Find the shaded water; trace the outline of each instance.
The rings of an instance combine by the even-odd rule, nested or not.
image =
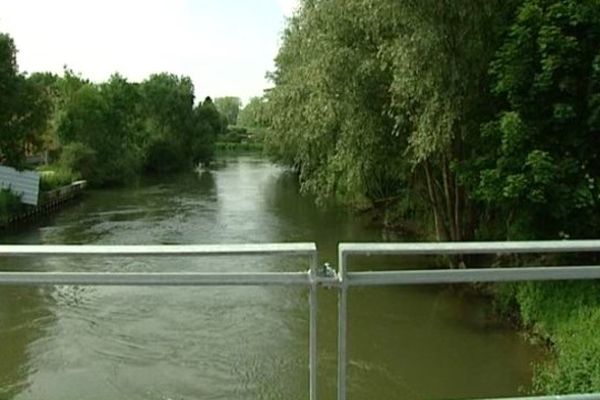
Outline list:
[[[0,292],[0,399],[42,399],[46,400],[99,399],[307,399],[308,296],[304,289],[276,288],[197,288],[1,287]],[[338,241],[379,241],[388,239],[381,232],[339,209],[317,209],[311,200],[300,196],[293,176],[263,160],[247,156],[228,159],[213,171],[145,181],[135,188],[89,192],[84,199],[36,228],[2,238],[2,243],[39,244],[177,244],[316,241],[321,261],[335,262]],[[440,287],[352,289],[349,298],[350,399],[402,399],[513,396],[530,381],[531,363],[539,354],[516,333],[489,320],[488,305],[483,300],[459,297]],[[109,259],[80,257],[67,259],[0,259],[0,270],[63,271],[293,271],[308,269],[306,258],[259,257],[195,259]],[[323,289],[319,294],[320,393],[323,399],[334,398],[336,367],[336,292]],[[382,265],[409,268],[422,267],[424,260],[360,259],[351,268],[376,269]]]

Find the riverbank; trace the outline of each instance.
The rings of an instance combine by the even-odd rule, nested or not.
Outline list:
[[[542,395],[551,394],[593,393],[600,392],[600,341],[597,336],[600,326],[600,284],[594,281],[586,282],[559,282],[467,285],[457,289],[469,296],[483,296],[492,306],[493,319],[501,319],[528,338],[531,342],[544,347],[549,355],[535,364],[530,394]],[[393,218],[393,211],[384,205],[380,205],[355,211],[361,215],[368,215],[372,224],[401,235],[409,234],[422,240],[433,238],[434,234],[426,224],[418,224],[411,221],[407,223],[400,218]],[[540,255],[536,258],[521,259],[517,258],[489,260],[482,262],[491,268],[498,267],[516,267],[528,265],[594,265],[598,263],[597,257],[575,260],[562,257]],[[481,266],[482,260],[472,261],[468,264]]]
[[[597,282],[564,282],[535,282],[495,285],[492,289],[493,297],[497,312],[502,316],[513,319],[518,316],[519,325],[527,332],[532,341],[545,345],[551,352],[548,360],[535,366],[532,386],[534,394],[597,393],[600,389],[600,341],[597,336],[600,325],[600,288]]]

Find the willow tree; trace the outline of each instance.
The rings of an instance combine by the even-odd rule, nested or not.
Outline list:
[[[298,168],[303,189],[322,195],[335,194],[344,198],[368,200],[373,205],[391,200],[404,212],[421,211],[420,216],[426,220],[431,216],[438,240],[460,240],[474,237],[477,216],[467,193],[475,185],[470,177],[470,162],[478,144],[480,124],[493,116],[493,105],[490,98],[488,68],[500,41],[507,18],[514,8],[512,2],[479,0],[439,1],[305,0],[290,22],[272,75],[276,87],[267,94],[272,120],[271,149],[280,159]]]
[[[303,190],[318,194],[320,199],[333,194],[349,201],[375,201],[397,195],[406,188],[406,164],[401,156],[405,144],[394,135],[394,119],[388,112],[391,102],[389,90],[393,75],[384,69],[380,55],[381,43],[395,37],[397,30],[393,1],[327,0],[323,1],[303,1],[298,12],[290,21],[284,36],[283,44],[276,59],[276,69],[272,75],[275,86],[267,95],[267,107],[271,116],[272,133],[268,140],[269,147],[279,160],[295,166],[299,172]]]
[[[494,109],[488,82],[488,69],[504,32],[504,27],[514,8],[514,2],[478,0],[416,0],[405,1],[398,5],[398,15],[403,24],[403,33],[384,49],[394,78],[390,88],[393,101],[393,111],[398,125],[407,126],[409,136],[407,154],[416,175],[416,188],[429,205],[438,240],[467,240],[475,237],[479,215],[470,198],[473,183],[470,175],[476,167],[472,162],[481,144],[480,125],[493,115]]]

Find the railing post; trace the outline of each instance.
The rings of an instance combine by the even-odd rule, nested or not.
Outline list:
[[[317,271],[318,265],[318,257],[316,251],[310,256],[310,266],[309,277],[310,281],[309,298],[310,315],[309,319],[309,396],[310,400],[317,400],[317,373],[318,363],[317,340],[318,308],[317,296],[318,284],[318,275]]]
[[[338,277],[339,281],[338,304],[338,374],[337,381],[338,393],[337,400],[346,400],[347,363],[347,292],[348,288],[346,280],[346,267],[347,255],[341,246],[339,246],[338,263]]]

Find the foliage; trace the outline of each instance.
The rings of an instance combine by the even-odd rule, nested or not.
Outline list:
[[[236,125],[238,122],[238,117],[242,104],[240,98],[228,96],[229,97],[222,97],[214,99],[214,104],[219,112],[226,117],[228,125]]]
[[[320,200],[333,194],[346,201],[354,201],[363,196],[373,200],[397,195],[405,186],[408,179],[408,163],[401,156],[406,142],[394,135],[394,120],[387,112],[391,104],[389,89],[393,78],[381,58],[382,43],[400,34],[395,17],[396,2],[390,1],[330,0],[318,2],[304,1],[298,13],[291,20],[284,34],[283,44],[276,59],[276,70],[272,75],[275,86],[266,96],[265,106],[268,113],[270,132],[266,139],[266,145],[275,159],[295,167],[299,173],[302,189],[317,194]]]
[[[0,163],[19,168],[23,167],[27,150],[33,150],[38,148],[40,144],[39,139],[41,132],[45,130],[50,109],[49,99],[45,94],[41,85],[34,79],[29,78],[19,73],[16,58],[16,48],[12,39],[7,34],[0,34]]]
[[[260,97],[253,97],[240,111],[237,122],[238,126],[245,128],[249,131],[255,133],[262,131],[267,128],[268,124],[267,104],[265,99]]]
[[[142,130],[140,122],[136,115],[139,96],[134,86],[118,75],[113,75],[109,81],[100,85],[85,84],[78,89],[66,105],[57,128],[60,139],[64,143],[78,142],[86,146],[93,151],[98,162],[93,168],[87,171],[89,175],[83,175],[94,185],[121,184],[133,178],[140,172],[142,164],[141,138]]]
[[[191,150],[194,138],[193,125],[193,114],[194,92],[193,84],[189,78],[164,73],[151,76],[138,87],[141,94],[141,107],[145,129],[144,139],[145,155],[144,166],[146,170],[154,172],[167,172],[181,169],[191,166]]]
[[[504,101],[497,118],[484,125],[482,133],[488,143],[488,148],[478,158],[480,181],[475,195],[496,209],[501,218],[508,218],[507,236],[514,238],[590,237],[595,235],[600,221],[600,193],[596,182],[600,173],[600,161],[598,154],[600,135],[600,29],[600,7],[596,1],[556,0],[529,0],[523,2],[504,42],[490,68],[493,79],[492,90]]]
[[[78,179],[78,175],[74,174],[71,170],[58,166],[57,168],[49,169],[40,172],[40,191],[48,191],[56,189],[65,186],[69,185]]]
[[[195,123],[194,128],[197,133],[196,139],[192,146],[195,163],[207,163],[211,161],[214,155],[216,137],[221,134],[225,133],[228,125],[216,108],[210,97],[206,97],[204,101],[198,105],[194,111],[195,119]]]
[[[66,178],[70,172],[87,180],[94,186],[119,185],[130,181],[143,172],[163,173],[192,168],[199,163],[209,163],[213,156],[216,136],[227,132],[227,117],[219,112],[210,98],[194,107],[194,89],[191,79],[166,73],[154,74],[141,83],[132,83],[116,73],[106,82],[95,84],[65,68],[63,76],[46,73],[35,73],[28,77],[18,73],[15,44],[8,35],[0,34],[0,162],[20,168],[24,166],[26,156],[42,151],[58,160],[61,173],[57,175]],[[240,102],[238,98],[222,98],[219,103],[225,105],[237,105],[236,111],[230,106],[231,118],[237,118]]]
[[[95,166],[97,163],[96,152],[82,143],[78,142],[71,142],[63,147],[59,162],[59,168],[64,170],[75,171],[83,177],[89,177],[93,175]]]
[[[516,286],[516,298],[519,304],[523,321],[534,329],[538,334],[551,340],[555,348],[552,360],[548,363],[538,365],[534,379],[534,390],[538,393],[548,393],[557,394],[598,392],[600,388],[600,345],[597,332],[600,325],[600,298],[598,294],[600,287],[596,282],[577,283],[569,282],[557,283],[529,283]]]
[[[162,173],[188,169],[201,162],[209,162],[214,156],[214,137],[224,130],[222,117],[215,108],[210,99],[194,108],[194,91],[191,79],[164,73],[155,75],[139,84],[130,83],[118,75],[114,75],[108,82],[97,85],[78,79],[67,73],[59,81],[59,96],[56,123],[58,137],[63,146],[60,164],[76,172],[96,186],[120,184],[130,181],[142,172]]]

